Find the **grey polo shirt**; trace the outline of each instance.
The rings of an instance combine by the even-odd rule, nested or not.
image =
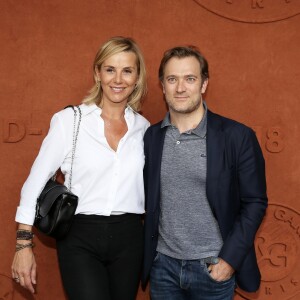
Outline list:
[[[206,149],[207,107],[204,102],[205,112],[203,118],[196,128],[180,134],[179,130],[170,123],[170,117],[168,113],[162,123],[161,127],[167,127],[163,150],[161,170],[161,212],[159,220],[159,235],[157,251],[169,256],[179,259],[198,259],[218,255],[223,243],[218,224],[213,215],[206,196],[206,172],[207,168]]]

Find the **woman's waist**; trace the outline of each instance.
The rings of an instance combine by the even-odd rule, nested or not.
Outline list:
[[[103,223],[107,224],[118,223],[125,223],[141,219],[142,215],[140,214],[126,213],[115,215],[104,216],[104,215],[89,214],[85,214],[79,213],[81,214],[77,214],[73,217],[75,222],[84,223],[92,223],[99,224]]]
[[[79,197],[78,205],[75,214],[102,216],[105,217],[111,216],[115,216],[127,214],[135,214],[140,215],[145,213],[144,206],[144,199],[128,199],[121,201],[113,201],[113,199],[95,199],[88,201]]]

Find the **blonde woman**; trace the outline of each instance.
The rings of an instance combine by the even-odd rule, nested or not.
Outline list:
[[[72,192],[80,198],[70,231],[64,239],[57,241],[57,251],[63,284],[69,300],[135,300],[138,287],[142,256],[143,241],[141,216],[144,212],[143,168],[144,164],[143,136],[150,123],[138,113],[142,98],[146,92],[146,74],[143,56],[137,44],[131,38],[115,37],[106,42],[98,51],[93,65],[95,85],[80,106],[82,115],[72,174]],[[17,247],[12,266],[12,277],[24,287],[34,293],[36,281],[36,263],[32,248],[32,225],[34,220],[36,199],[47,181],[55,172],[60,167],[65,176],[65,181],[69,182],[73,125],[73,110],[67,109],[55,114],[52,119],[49,132],[43,143],[29,175],[22,189],[20,204],[17,209],[16,220],[18,224],[17,243],[26,247]]]

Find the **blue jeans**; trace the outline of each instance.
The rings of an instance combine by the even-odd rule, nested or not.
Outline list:
[[[233,276],[228,280],[220,282],[212,279],[207,268],[208,266],[204,259],[196,260],[183,260],[175,259],[160,253],[157,253],[152,266],[150,277],[150,288],[151,300],[221,300],[232,300],[234,296],[235,282],[235,277]]]

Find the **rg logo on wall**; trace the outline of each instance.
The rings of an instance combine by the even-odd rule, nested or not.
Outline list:
[[[193,0],[201,6],[210,11],[220,16],[233,20],[241,22],[254,23],[262,23],[273,22],[286,19],[294,16],[300,14],[300,0],[212,0]]]
[[[266,216],[261,226],[257,235],[255,244],[258,263],[262,275],[260,288],[258,292],[249,294],[237,289],[237,293],[246,299],[252,300],[256,299],[263,300],[278,300],[299,299],[300,291],[300,261],[299,257],[300,245],[300,217],[299,213],[287,207],[281,205],[269,204]]]

